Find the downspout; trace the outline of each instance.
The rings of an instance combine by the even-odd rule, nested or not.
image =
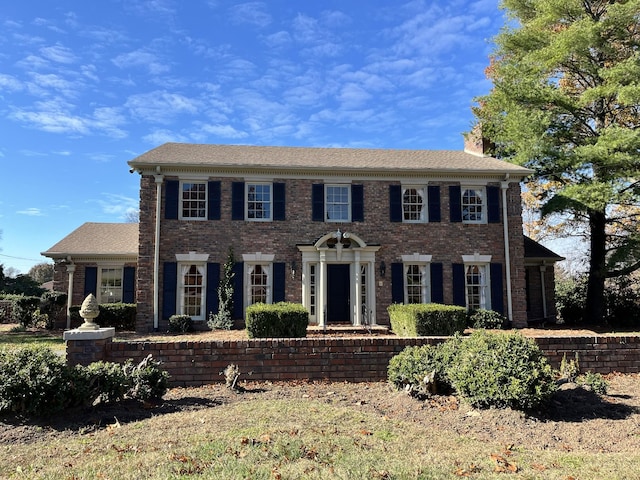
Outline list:
[[[511,279],[510,243],[509,242],[508,215],[507,194],[509,174],[507,174],[504,181],[501,184],[502,199],[503,221],[504,242],[505,254],[505,269],[506,279],[507,301],[507,313],[508,319],[511,323],[513,319],[512,294]]]
[[[156,187],[156,210],[155,227],[154,250],[153,288],[153,325],[154,331],[158,331],[159,327],[159,273],[160,251],[160,238],[161,216],[161,205],[162,185],[164,177],[160,172],[160,166],[156,166],[156,172],[158,172],[154,175]]]

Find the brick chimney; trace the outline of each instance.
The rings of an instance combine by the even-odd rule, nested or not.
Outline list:
[[[467,153],[484,157],[489,156],[493,146],[492,142],[482,135],[482,125],[478,123],[474,125],[471,131],[463,134],[464,138],[464,151]]]

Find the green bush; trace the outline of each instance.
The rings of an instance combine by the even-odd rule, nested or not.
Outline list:
[[[592,391],[600,395],[606,395],[608,390],[609,384],[599,373],[588,372],[581,375],[576,380],[578,384],[589,387]]]
[[[0,412],[13,412],[32,415],[36,414],[43,415],[51,414],[75,403],[77,396],[74,390],[77,386],[82,391],[84,387],[81,380],[75,377],[73,369],[68,368],[63,357],[53,352],[50,348],[39,346],[32,346],[22,348],[0,349]]]
[[[45,316],[45,328],[50,329],[55,328],[56,320],[65,318],[66,316],[67,294],[62,292],[48,291],[40,297],[40,313]]]
[[[469,318],[469,325],[475,329],[505,329],[508,324],[508,320],[504,315],[492,310],[480,309],[470,313]]]
[[[406,390],[415,396],[426,396],[429,392],[425,391],[424,378],[434,372],[433,379],[437,392],[443,393],[450,391],[450,384],[447,378],[446,373],[448,367],[445,347],[441,345],[428,345],[407,347],[391,359],[388,366],[388,380],[397,388]]]
[[[96,400],[105,403],[115,402],[124,399],[131,387],[131,382],[122,366],[116,363],[99,361],[91,364],[86,368],[86,373],[85,377],[88,382],[89,390],[88,397],[92,403]]]
[[[430,304],[392,304],[388,308],[392,330],[396,335],[404,337],[442,335],[450,336],[458,332],[463,332],[466,327],[467,321],[467,312],[464,307],[436,304],[432,303]]]
[[[132,362],[128,362],[122,367],[130,381],[130,388],[127,394],[130,398],[141,400],[153,400],[160,399],[167,392],[168,384],[169,374],[160,368],[161,363],[153,359],[151,353],[136,366]]]
[[[113,327],[119,331],[130,331],[135,330],[135,323],[137,308],[136,304],[113,303],[111,304],[99,304],[99,315],[94,321],[101,327]],[[74,324],[79,325],[83,323],[83,321],[79,314],[80,306],[71,306],[70,311],[71,319]]]
[[[552,369],[542,352],[532,339],[528,339],[517,333],[492,333],[480,330],[457,341],[452,361],[447,371],[447,375],[454,389],[475,407],[510,407],[518,409],[529,409],[537,407],[547,401],[555,391],[556,387]]]
[[[308,324],[308,311],[300,304],[281,302],[276,304],[269,304],[259,303],[249,306],[246,311],[246,325],[247,333],[249,338],[272,338],[295,337],[306,337],[306,332]]]
[[[25,327],[33,326],[36,313],[40,305],[40,297],[32,296],[18,296],[13,303],[13,318],[15,322]]]
[[[191,317],[188,315],[172,315],[169,319],[168,327],[168,331],[172,333],[185,333],[193,331],[193,323]]]

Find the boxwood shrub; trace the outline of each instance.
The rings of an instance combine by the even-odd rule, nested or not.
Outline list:
[[[135,324],[137,304],[113,303],[111,304],[99,304],[99,315],[94,321],[101,327],[114,327],[119,331],[131,331],[135,330]],[[79,314],[80,306],[72,306],[70,309],[71,320],[73,325],[81,325],[83,321]]]
[[[474,311],[470,312],[469,319],[469,326],[475,329],[505,329],[508,325],[508,319],[503,315],[496,311],[483,309],[479,309]]]
[[[519,409],[532,409],[548,401],[556,389],[556,385],[552,368],[536,343],[518,333],[498,333],[479,330],[466,337],[455,339],[456,343],[452,360],[447,371],[447,376],[455,391],[476,407],[509,407]]]
[[[458,332],[463,332],[467,324],[467,312],[464,307],[431,303],[429,304],[392,304],[388,308],[392,330],[396,335],[404,337],[442,335],[450,336]]]
[[[246,325],[247,333],[249,338],[272,338],[295,337],[306,337],[306,333],[309,317],[308,311],[300,304],[281,302],[276,304],[269,304],[259,303],[249,306],[246,311]]]
[[[403,351],[391,358],[388,367],[388,379],[397,389],[404,389],[417,396],[428,393],[423,391],[423,378],[430,373],[435,372],[434,379],[436,386],[437,392],[442,393],[449,392],[451,388],[446,373],[448,366],[447,350],[441,345],[427,345],[406,347]]]

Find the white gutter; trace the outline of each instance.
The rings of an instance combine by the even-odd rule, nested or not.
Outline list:
[[[505,175],[505,181],[501,182],[503,221],[504,242],[505,254],[505,269],[506,279],[507,301],[507,314],[509,321],[513,321],[512,293],[511,280],[510,249],[508,225],[508,217],[507,194],[509,174]]]
[[[162,185],[164,177],[160,172],[160,168],[159,165],[156,169],[157,174],[154,175],[156,186],[156,207],[155,230],[154,248],[153,287],[153,326],[155,332],[159,329],[159,271],[160,249],[160,233],[161,211],[161,205]]]

